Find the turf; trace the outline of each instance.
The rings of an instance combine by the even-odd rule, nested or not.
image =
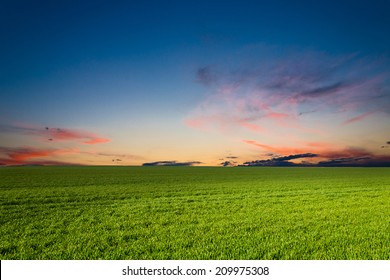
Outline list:
[[[298,259],[390,259],[390,168],[229,168],[205,167],[0,167],[0,259],[7,259]]]

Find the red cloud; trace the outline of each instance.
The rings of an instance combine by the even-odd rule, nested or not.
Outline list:
[[[0,158],[0,166],[3,165],[40,165],[51,166],[58,165],[62,166],[67,165],[82,165],[84,164],[76,163],[72,163],[59,161],[41,160],[34,160],[26,162],[21,162],[8,159]]]
[[[45,158],[47,157],[67,154],[72,154],[79,153],[79,149],[39,149],[28,147],[20,148],[16,148],[0,147],[0,152],[8,156],[8,158],[2,158],[1,161],[4,164],[34,164],[29,159],[40,158]],[[51,162],[54,163],[54,161]]]
[[[87,144],[93,144],[104,143],[112,141],[110,139],[102,138],[92,138],[89,140],[82,143]]]
[[[318,155],[316,158],[317,160],[321,161],[321,159],[327,161],[332,164],[339,163],[343,164],[343,162],[347,163],[358,160],[361,165],[365,164],[367,166],[378,164],[381,165],[385,164],[390,165],[390,156],[378,155],[361,148],[338,148],[326,143],[316,142],[309,142],[304,144],[303,147],[281,147],[266,145],[257,142],[252,140],[243,140],[244,143],[252,145],[260,148],[264,150],[283,155],[299,154],[314,153]]]
[[[110,142],[110,139],[101,137],[91,132],[80,130],[70,129],[56,128],[42,127],[34,125],[18,124],[20,125],[6,126],[0,127],[0,130],[7,132],[11,132],[18,133],[26,135],[32,135],[42,137],[51,141],[78,141],[85,144],[94,144]]]
[[[343,122],[344,125],[353,123],[361,120],[375,113],[377,111],[370,111],[372,112],[367,112],[357,116],[349,119]]]
[[[348,148],[344,149],[331,151],[323,151],[321,154],[322,157],[330,159],[343,158],[363,157],[376,157],[371,153],[369,152],[364,149],[358,148]]]
[[[250,130],[257,132],[263,132],[265,129],[260,126],[256,124],[245,121],[238,121],[239,125]]]
[[[0,132],[11,133],[21,136],[32,136],[45,141],[57,142],[64,141],[75,141],[75,144],[80,143],[89,145],[110,142],[111,140],[107,138],[104,138],[94,133],[86,131],[72,129],[54,128],[25,124],[18,124],[14,125],[0,125]],[[35,148],[31,147],[0,147],[0,165],[40,164],[44,165],[73,164],[64,162],[52,160],[52,157],[60,156],[66,154],[86,154],[87,152],[81,152],[78,148],[68,149],[56,149],[52,146],[49,148]]]
[[[71,140],[82,141],[82,143],[87,144],[94,144],[110,142],[111,140],[109,139],[100,137],[94,134],[94,133],[78,130],[63,129],[57,128],[46,128],[45,132],[48,138],[52,139],[54,141],[62,141]]]
[[[21,162],[25,161],[31,158],[35,158],[46,157],[53,155],[54,151],[50,150],[45,150],[27,149],[13,149],[7,153],[8,155],[11,159],[16,161]]]
[[[102,138],[93,138],[89,140],[82,142],[85,144],[92,144],[105,143],[110,142],[110,139]]]
[[[307,149],[303,148],[283,147],[278,147],[266,145],[262,144],[252,140],[243,140],[244,143],[256,146],[265,150],[270,151],[274,153],[285,155],[286,154],[298,154],[307,153],[308,151]]]

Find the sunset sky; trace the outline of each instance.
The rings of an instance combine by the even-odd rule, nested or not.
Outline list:
[[[0,165],[42,164],[49,165],[77,164],[88,165],[186,165],[202,166],[263,165],[271,166],[308,165],[331,166],[390,166],[390,1],[384,1],[162,1],[21,1],[7,0],[0,3]]]

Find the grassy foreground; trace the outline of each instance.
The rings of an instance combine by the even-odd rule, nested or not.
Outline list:
[[[334,259],[390,259],[390,168],[240,168],[196,167],[5,167],[0,169],[0,259]]]

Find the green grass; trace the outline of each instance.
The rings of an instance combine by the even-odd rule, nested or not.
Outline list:
[[[193,167],[0,167],[0,259],[7,259],[339,259],[390,259],[390,168],[239,168]]]

